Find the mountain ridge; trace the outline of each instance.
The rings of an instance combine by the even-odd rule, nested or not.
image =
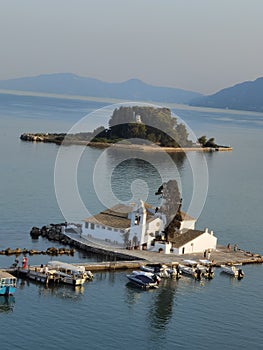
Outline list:
[[[30,77],[17,78],[5,80],[0,80],[0,89],[27,91],[72,95],[85,96],[115,98],[131,100],[150,101],[187,104],[195,98],[203,96],[202,94],[188,90],[168,87],[160,87],[148,84],[136,78],[133,78],[123,82],[107,82],[94,78],[84,77],[71,73],[55,73],[51,74],[46,74]]]
[[[195,98],[191,101],[189,103],[190,106],[202,107],[219,108],[240,110],[244,110],[256,112],[263,112],[263,77],[260,77],[253,81],[246,81],[235,85],[230,87],[225,88],[211,95]]]

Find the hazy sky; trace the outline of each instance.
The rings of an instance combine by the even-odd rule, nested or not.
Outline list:
[[[137,78],[154,85],[177,87],[209,94],[226,87],[248,80],[253,80],[263,75],[263,0],[83,0],[0,0],[0,41],[1,49],[0,80],[18,77],[60,72],[69,72],[84,76],[98,78],[105,81],[124,81],[131,78]]]

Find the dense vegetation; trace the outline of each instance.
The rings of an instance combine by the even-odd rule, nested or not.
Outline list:
[[[207,139],[208,138],[204,135],[198,138],[198,142],[203,146],[201,147],[208,147],[213,148],[222,147],[224,146],[220,146],[215,143],[215,138],[211,138]]]
[[[128,107],[122,107],[115,110],[109,120],[108,129],[101,126],[90,132],[82,132],[73,134],[59,133],[24,133],[19,137],[25,141],[34,141],[49,142],[59,144],[81,144],[85,143],[99,147],[104,147],[111,143],[115,143],[120,141],[129,145],[134,144],[146,144],[153,143],[162,147],[172,147],[177,148],[193,146],[193,142],[188,139],[188,133],[184,124],[178,123],[176,118],[172,116],[170,109],[166,108],[142,107],[138,106]],[[214,137],[207,139],[207,136],[202,136],[197,140],[202,147],[220,149],[229,147],[216,145]]]
[[[93,141],[98,142],[110,142],[122,139],[140,139],[136,142],[143,142],[147,140],[164,147],[188,147],[192,146],[192,142],[188,138],[188,133],[185,126],[177,122],[177,119],[171,115],[170,109],[166,108],[143,107],[136,106],[132,107],[120,107],[119,109],[115,109],[109,121],[109,128],[101,130],[97,129],[99,131]]]
[[[165,240],[168,241],[174,238],[174,234],[180,227],[182,219],[181,212],[182,200],[178,185],[176,180],[170,180],[166,183],[163,183],[155,194],[162,197],[162,204],[160,208],[160,212],[164,213],[167,219],[167,223],[164,229]]]

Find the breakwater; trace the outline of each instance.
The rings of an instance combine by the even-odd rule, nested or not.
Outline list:
[[[35,250],[34,249],[18,248],[12,249],[9,247],[5,249],[0,251],[0,255],[4,255],[8,256],[13,255],[18,256],[22,254],[25,255],[38,255],[36,254],[43,255],[49,255],[53,256],[64,255],[71,255],[73,256],[75,252],[75,249],[71,248],[70,249],[63,247],[60,248],[52,247],[47,248],[45,251]]]

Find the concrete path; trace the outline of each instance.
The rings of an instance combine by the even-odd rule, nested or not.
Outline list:
[[[108,253],[119,255],[127,255],[127,260],[130,260],[131,256],[135,260],[145,260],[145,263],[158,263],[170,265],[172,264],[181,263],[187,259],[196,260],[205,259],[202,253],[196,253],[180,255],[159,253],[142,250],[129,250],[119,245],[114,245],[109,242],[101,240],[93,239],[89,239],[81,237],[75,234],[65,234],[70,238],[75,241],[79,242],[83,245],[87,247],[87,251],[91,247],[103,251],[107,254]],[[227,247],[223,246],[217,246],[217,249],[211,253],[210,261],[213,261],[213,266],[219,266],[222,264],[242,264],[259,263],[263,263],[263,258],[261,255],[249,252],[244,251],[239,249],[235,251],[227,249]]]

